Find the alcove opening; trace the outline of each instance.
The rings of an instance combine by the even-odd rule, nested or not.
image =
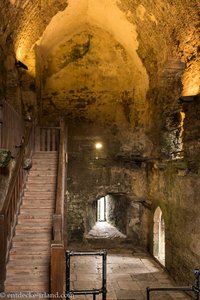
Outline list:
[[[154,218],[153,237],[153,254],[156,259],[163,265],[165,265],[165,224],[162,212],[163,211],[159,208],[161,207],[157,207],[154,214]]]
[[[89,229],[87,235],[86,233],[86,238],[106,238],[110,239],[121,238],[126,238],[127,222],[127,212],[128,208],[126,198],[124,195],[117,195],[110,194],[103,196],[91,203],[91,204],[88,208],[88,215],[89,219],[88,221]]]

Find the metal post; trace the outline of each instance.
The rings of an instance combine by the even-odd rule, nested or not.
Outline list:
[[[194,288],[195,298],[193,299],[198,300],[199,300],[199,283],[200,269],[195,269],[194,272],[195,279],[194,280]]]
[[[107,294],[106,285],[106,262],[107,254],[106,250],[100,250],[102,251],[93,252],[95,251],[83,252],[67,251],[66,254],[66,299],[69,300],[72,295],[93,295],[93,300],[96,300],[96,295],[102,294],[102,300],[106,300],[106,292]],[[70,290],[70,257],[73,256],[92,256],[94,255],[98,255],[102,256],[102,289],[84,290]]]
[[[102,300],[106,300],[106,292],[107,294],[106,287],[106,263],[107,253],[104,249],[102,259],[103,259],[103,263],[102,276]]]
[[[147,300],[150,300],[150,290],[148,286],[146,289],[147,296]]]
[[[70,251],[67,251],[66,254],[66,295],[67,293],[66,298],[68,300],[70,300]]]

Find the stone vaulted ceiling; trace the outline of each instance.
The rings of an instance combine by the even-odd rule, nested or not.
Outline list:
[[[81,1],[70,1],[66,10],[56,15],[46,29],[38,45],[43,64],[43,70],[42,74],[45,74],[42,87],[43,106],[49,113],[49,109],[61,111],[65,110],[68,115],[76,117],[83,117],[92,120],[101,120],[106,118],[107,121],[118,122],[133,121],[132,98],[140,105],[144,104],[149,84],[149,79],[146,69],[137,53],[138,45],[136,27],[127,20],[125,16],[114,1],[99,1],[83,0]],[[123,119],[117,117],[121,110],[128,110]]]
[[[163,110],[177,109],[177,101],[181,94],[186,96],[199,94],[200,81],[199,34],[199,19],[200,5],[198,0],[152,0],[37,0],[7,0],[0,3],[2,15],[0,33],[1,45],[8,44],[9,39],[13,40],[15,56],[29,66],[28,74],[36,80],[37,104],[40,114],[45,118],[52,121],[60,115],[64,115],[70,120],[86,121],[104,126],[108,126],[117,132],[124,145],[131,147],[135,140],[139,137],[142,144],[141,148],[151,151],[152,147],[148,134],[162,125],[161,118]],[[31,101],[28,92],[24,102],[25,107]]]

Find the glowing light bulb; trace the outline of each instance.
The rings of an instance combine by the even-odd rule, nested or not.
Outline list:
[[[95,144],[95,148],[97,149],[101,149],[103,147],[102,143],[98,142]]]

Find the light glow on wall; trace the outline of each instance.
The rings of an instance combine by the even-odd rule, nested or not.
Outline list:
[[[181,144],[181,149],[179,150],[183,151],[183,137],[184,125],[185,113],[184,112],[180,112],[181,116],[181,124],[180,122],[181,127],[180,138],[181,142],[180,140]]]

